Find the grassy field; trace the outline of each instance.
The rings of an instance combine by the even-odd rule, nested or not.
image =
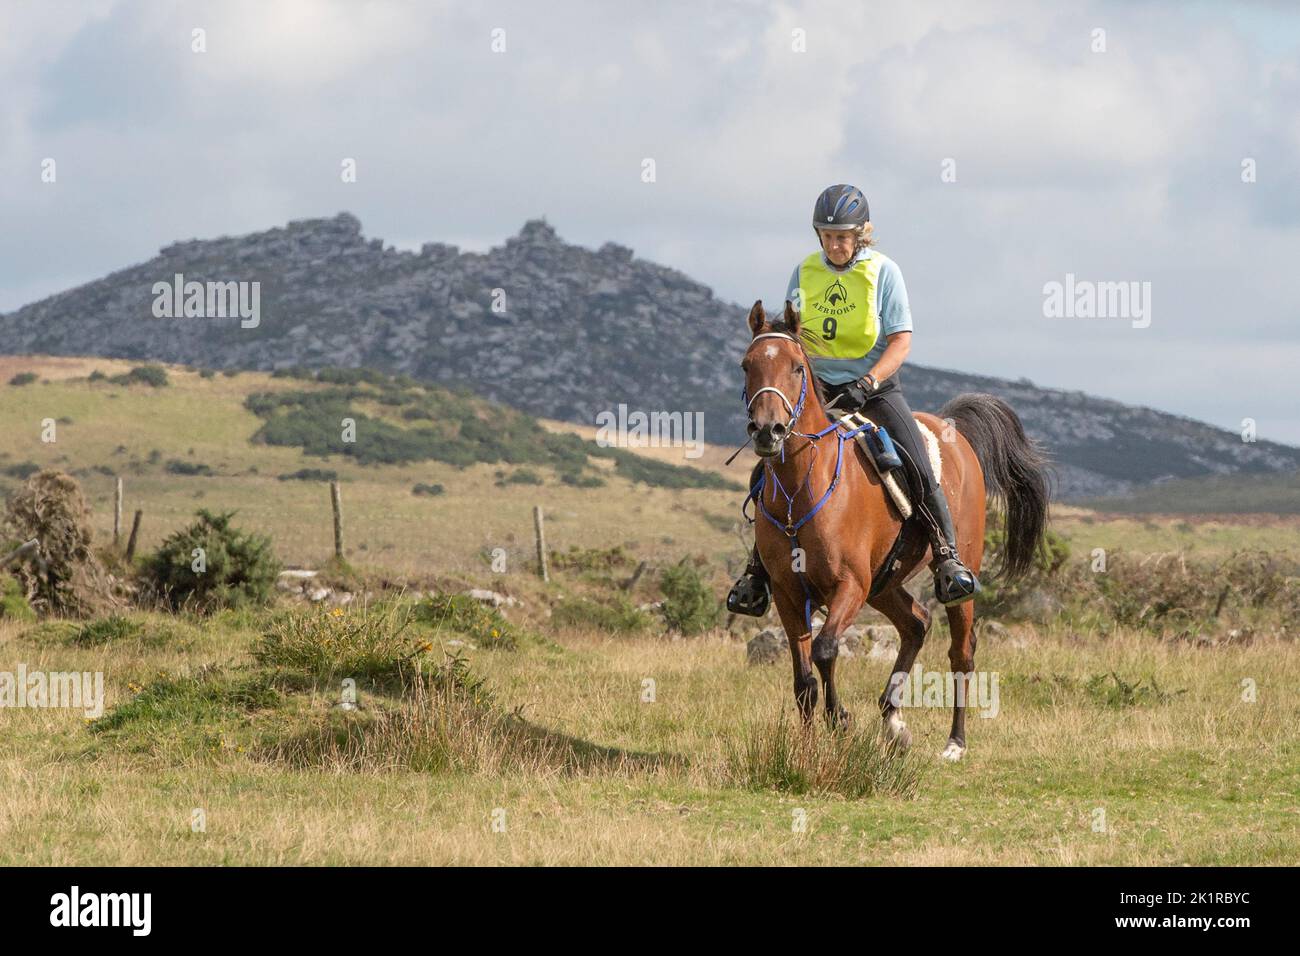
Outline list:
[[[1255,625],[1248,640],[1200,644],[1122,627],[1101,633],[1066,621],[1008,624],[1006,635],[982,639],[976,665],[999,675],[999,715],[968,718],[968,756],[956,765],[936,760],[948,733],[948,709],[920,707],[906,712],[916,743],[909,755],[872,756],[873,712],[889,662],[864,655],[840,662],[841,696],[857,718],[857,732],[834,737],[819,722],[810,733],[812,775],[792,774],[771,751],[794,738],[789,663],[747,666],[743,641],[757,625],[675,639],[658,626],[634,635],[556,623],[548,614],[563,595],[598,595],[606,585],[597,574],[559,569],[547,588],[530,571],[532,505],[544,505],[552,551],[624,545],[630,561],[652,566],[630,597],[635,603],[657,598],[655,570],[688,555],[700,557],[718,594],[744,556],[733,492],[647,489],[611,475],[603,489],[572,488],[545,474],[542,486],[496,485],[494,465],[363,467],[248,442],[260,422],[240,404],[249,391],[303,386],[250,373],[207,378],[175,369],[168,389],[86,383],[92,367],[114,375],[130,366],[105,360],[4,360],[0,380],[33,369],[40,381],[3,389],[0,424],[7,439],[0,468],[28,461],[81,474],[101,541],[110,531],[111,472],[125,474],[128,509],[145,509],[143,552],[201,508],[238,508],[240,524],[271,535],[284,562],[317,567],[332,551],[325,486],[276,479],[303,467],[332,467],[343,479],[351,558],[375,585],[375,604],[328,611],[294,606],[197,618],[131,611],[121,632],[96,642],[76,625],[0,619],[0,669],[103,672],[109,721],[99,724],[70,709],[0,709],[0,864],[711,864],[1295,864],[1300,857],[1300,664],[1291,627]],[[487,684],[506,735],[450,710],[451,765],[423,766],[418,736],[430,718],[389,687],[363,685],[357,714],[339,714],[337,672],[266,665],[265,640],[291,615],[306,615],[325,649],[333,628],[359,630],[416,602],[383,596],[384,579],[418,588],[482,585],[520,598],[509,620],[529,635],[515,650],[485,647],[452,630],[415,626],[408,635],[431,668],[454,652]],[[1083,561],[1092,547],[1217,557],[1251,546],[1300,555],[1298,519],[1132,518],[1061,508],[1055,524]],[[326,747],[341,725],[378,742],[359,763]],[[920,659],[927,670],[947,670],[947,631],[938,619]],[[209,464],[213,476],[182,477],[164,470],[169,458]],[[493,573],[484,555],[499,546],[512,557],[504,574]],[[431,499],[410,494],[415,482],[443,483],[447,493]],[[55,444],[39,441],[44,418],[62,419]],[[866,796],[850,796],[855,773],[879,784]],[[696,466],[719,469],[726,451],[711,448]],[[311,760],[298,759],[305,740],[324,748]],[[726,473],[742,481],[749,465],[744,455]],[[520,751],[515,732],[545,744]],[[194,809],[204,812],[203,832],[192,829]],[[157,688],[190,688],[172,699]]]

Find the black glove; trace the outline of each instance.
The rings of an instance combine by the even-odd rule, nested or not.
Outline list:
[[[847,385],[842,392],[843,397],[837,407],[849,410],[860,410],[874,394],[869,383],[860,379]]]

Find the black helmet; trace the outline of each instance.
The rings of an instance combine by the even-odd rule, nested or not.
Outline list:
[[[837,184],[829,187],[823,191],[816,202],[813,218],[813,229],[841,230],[856,229],[869,222],[869,211],[867,199],[860,189],[848,184]]]

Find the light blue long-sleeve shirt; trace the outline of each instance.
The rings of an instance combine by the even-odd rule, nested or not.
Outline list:
[[[874,347],[864,357],[851,359],[810,356],[815,375],[830,384],[836,385],[854,381],[869,372],[883,353],[887,345],[888,336],[899,332],[912,331],[912,322],[908,295],[901,271],[895,262],[883,254],[870,248],[865,248],[856,254],[852,262],[842,269],[831,264],[823,254],[823,262],[832,272],[845,272],[858,262],[873,258],[880,261],[876,285],[877,305],[876,312],[880,319],[881,332]],[[791,276],[786,295],[787,300],[797,301],[795,293],[799,286],[800,265],[796,265]]]

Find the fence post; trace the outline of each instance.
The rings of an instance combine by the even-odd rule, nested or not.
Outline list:
[[[338,481],[330,482],[333,516],[334,540],[335,557],[343,560],[343,535],[342,514],[340,485]]]
[[[543,522],[543,513],[539,504],[534,506],[534,517],[537,553],[541,578],[545,582],[549,582],[549,577],[545,544]]]
[[[138,534],[140,528],[142,517],[142,510],[137,509],[134,514],[132,528],[128,540],[126,552],[126,561],[129,563],[133,560],[137,544]]]
[[[115,493],[115,501],[113,535],[113,541],[114,547],[118,547],[120,542],[122,519],[123,493],[123,480],[120,476],[116,478]]]

